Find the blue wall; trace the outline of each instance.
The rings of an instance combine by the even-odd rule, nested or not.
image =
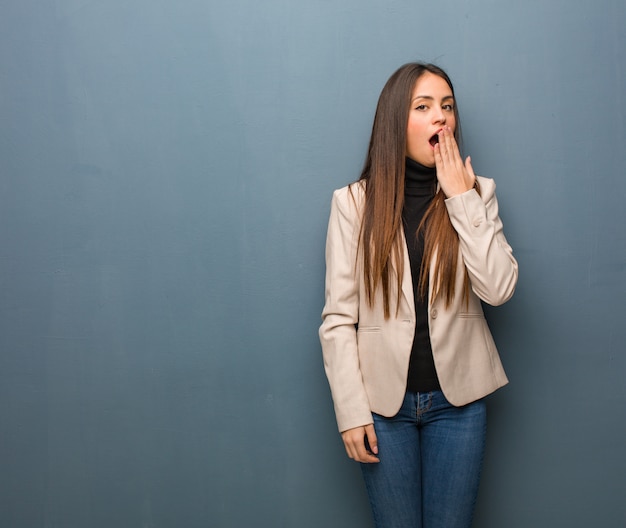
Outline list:
[[[0,35],[0,527],[371,527],[358,467],[346,458],[336,430],[317,337],[323,298],[323,248],[331,191],[358,177],[379,92],[392,70],[411,59],[437,61],[456,82],[467,150],[478,172],[497,179],[503,221],[522,270],[518,290],[510,304],[488,312],[512,384],[490,398],[489,448],[475,525],[484,528],[626,526],[626,344],[626,99],[626,4],[621,0],[572,1],[408,1],[178,0],[13,2],[3,4]]]

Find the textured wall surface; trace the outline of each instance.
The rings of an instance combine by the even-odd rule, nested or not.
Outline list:
[[[491,397],[488,449],[475,526],[483,528],[625,527],[626,305],[626,5],[623,0],[498,2],[494,1],[254,0],[137,0],[5,2],[0,25],[0,521],[2,527],[110,528],[114,527],[371,527],[359,468],[346,458],[336,429],[317,336],[323,299],[323,246],[332,190],[359,176],[378,94],[391,71],[411,60],[435,61],[448,70],[456,85],[467,150],[479,174],[496,178],[504,228],[521,266],[519,288],[511,303],[487,312],[512,384]]]

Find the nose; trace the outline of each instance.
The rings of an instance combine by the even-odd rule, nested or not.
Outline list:
[[[433,123],[444,124],[445,124],[446,120],[446,116],[442,108],[438,107],[435,107],[433,113]]]

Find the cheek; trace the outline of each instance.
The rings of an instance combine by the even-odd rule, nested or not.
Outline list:
[[[419,142],[419,141],[414,132],[409,128],[407,131],[406,148],[409,150],[414,150],[417,146]]]
[[[425,131],[424,126],[420,123],[413,120],[412,122],[410,119],[407,128],[407,141],[409,142],[414,141],[418,141],[420,137],[424,135]]]
[[[453,115],[452,117],[448,119],[447,124],[451,129],[454,134],[456,131],[456,119]]]

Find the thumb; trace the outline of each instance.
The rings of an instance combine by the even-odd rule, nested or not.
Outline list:
[[[465,167],[470,176],[471,176],[474,180],[475,176],[471,162],[471,158],[472,157],[468,156],[465,161]]]
[[[378,454],[378,446],[377,439],[374,426],[373,424],[369,424],[365,426],[365,431],[368,441],[371,450],[374,455]]]

